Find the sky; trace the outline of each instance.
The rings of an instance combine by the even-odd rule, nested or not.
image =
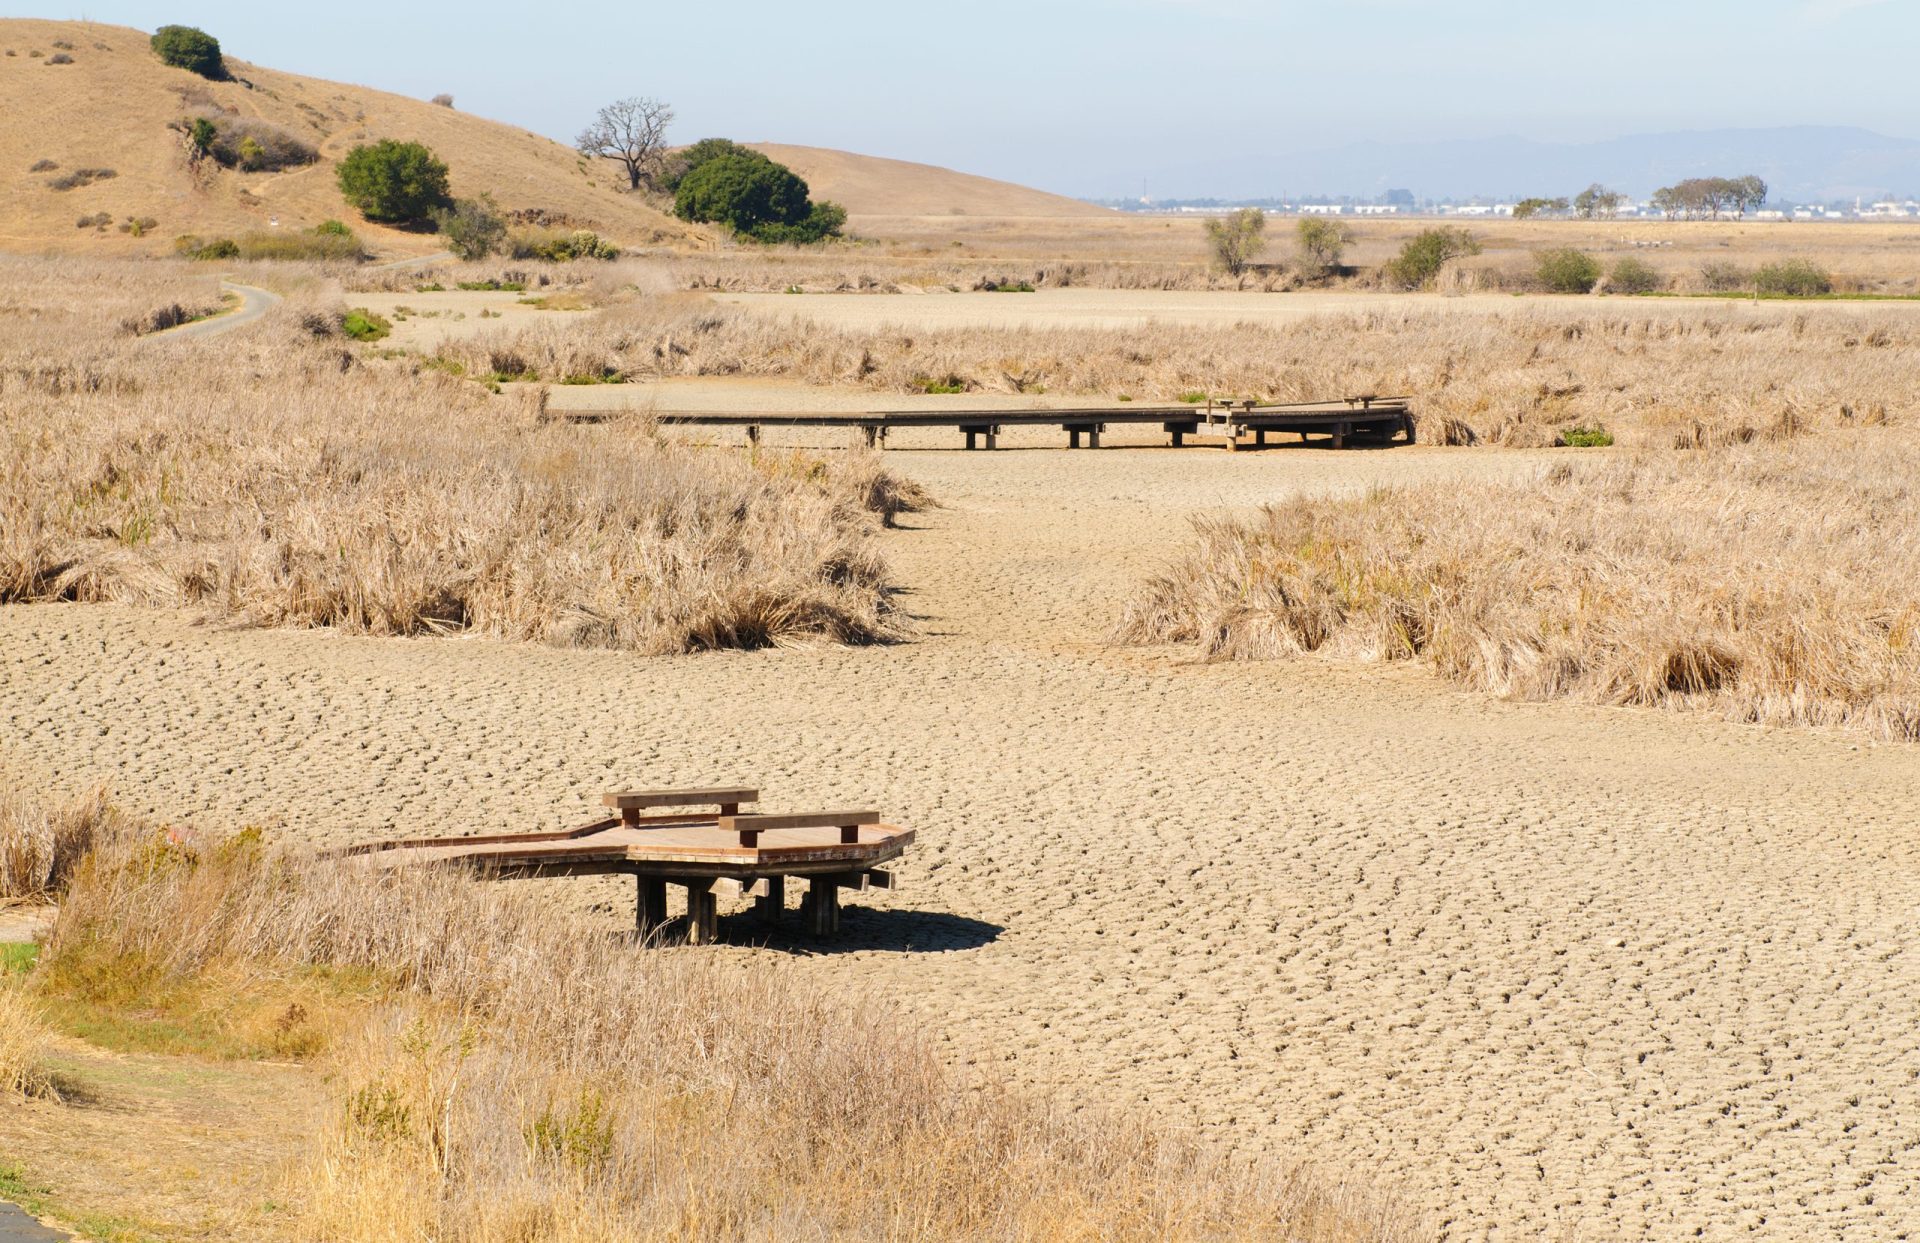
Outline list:
[[[1920,138],[1920,93],[1911,90],[1913,49],[1920,46],[1920,0],[1445,0],[966,0],[938,5],[854,0],[662,4],[645,0],[405,0],[347,7],[252,0],[169,0],[164,4],[88,0],[83,4],[42,4],[25,16],[98,20],[150,30],[161,23],[200,25],[231,55],[274,68],[422,97],[450,91],[460,108],[570,141],[601,104],[628,95],[653,95],[676,108],[675,141],[711,136],[821,146],[937,164],[1085,197],[1207,192],[1196,170],[1362,141],[1406,142],[1508,136],[1575,143],[1646,132],[1779,125],[1849,125]]]

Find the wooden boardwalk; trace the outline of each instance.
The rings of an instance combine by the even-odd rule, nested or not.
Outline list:
[[[967,449],[994,449],[1003,430],[1009,427],[1057,426],[1067,433],[1070,448],[1098,448],[1108,426],[1160,425],[1176,447],[1190,439],[1234,449],[1266,446],[1269,434],[1297,434],[1302,442],[1321,436],[1335,449],[1359,443],[1414,443],[1415,431],[1408,398],[1363,395],[1332,402],[1292,404],[1211,401],[1202,405],[1146,406],[1128,404],[1086,409],[962,409],[820,413],[664,411],[649,415],[662,424],[743,427],[750,442],[758,442],[764,427],[843,428],[864,434],[868,446],[882,445],[890,431],[907,428],[951,427],[963,434]],[[553,416],[583,423],[631,415],[634,411],[570,408],[551,412]]]
[[[667,885],[682,886],[687,898],[686,937],[694,945],[716,940],[719,898],[753,898],[762,923],[772,927],[785,916],[787,879],[804,880],[801,911],[807,930],[829,936],[839,929],[841,892],[896,888],[895,877],[878,866],[899,857],[915,838],[913,831],[882,823],[877,812],[862,810],[793,814],[740,814],[740,805],[759,801],[759,791],[746,787],[611,792],[602,801],[618,815],[555,832],[401,839],[356,845],[339,853],[386,866],[459,866],[495,879],[630,874],[636,877],[636,926],[643,935],[657,934],[667,923]],[[712,808],[642,815],[660,808]]]

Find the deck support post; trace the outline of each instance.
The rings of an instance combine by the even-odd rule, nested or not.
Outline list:
[[[778,924],[783,916],[785,908],[785,886],[786,878],[782,876],[767,877],[768,892],[755,900],[756,913],[762,923],[770,925]]]
[[[807,893],[803,896],[802,909],[808,933],[817,936],[830,936],[839,932],[840,922],[839,887],[831,877],[809,878]]]
[[[1260,428],[1255,431],[1255,447],[1262,448],[1266,447],[1266,429]]]
[[[687,943],[693,945],[705,945],[714,943],[717,938],[718,900],[709,881],[696,881],[687,884]]]
[[[636,930],[643,937],[654,934],[667,920],[666,881],[646,875],[636,875],[637,890],[636,901]]]
[[[1347,441],[1351,433],[1351,425],[1346,422],[1340,422],[1335,425],[1332,437],[1332,448],[1337,449],[1343,449],[1347,447]]]
[[[750,445],[758,446],[761,439],[761,427],[756,424],[746,426],[746,437]]]
[[[1069,425],[1067,429],[1069,436],[1069,445],[1070,449],[1080,449],[1081,432],[1079,428],[1075,426]]]
[[[865,426],[864,431],[866,447],[870,449],[875,448],[879,439],[880,429],[877,425],[869,425]]]

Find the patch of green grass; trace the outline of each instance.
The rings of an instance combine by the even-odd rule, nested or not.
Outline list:
[[[1187,404],[1200,404],[1206,402],[1209,398],[1209,394],[1199,391],[1188,391],[1179,395],[1178,401]]]
[[[559,383],[572,386],[622,384],[626,382],[625,375],[610,369],[601,373],[582,373],[569,375],[562,378]]]
[[[479,281],[466,281],[458,283],[458,289],[465,291],[524,292],[525,282],[501,281],[494,279]]]
[[[466,375],[467,371],[465,364],[456,359],[451,359],[443,356],[435,355],[421,360],[421,365],[428,369],[439,371],[455,377],[462,377]]]
[[[391,321],[364,308],[349,309],[344,318],[343,330],[349,337],[362,342],[378,341],[390,335],[392,328]]]
[[[1026,281],[1013,281],[1011,282],[988,282],[983,287],[986,292],[1030,293],[1036,292],[1035,286]]]
[[[967,392],[966,382],[955,374],[943,377],[936,378],[928,377],[919,377],[912,381],[912,386],[920,392],[932,395],[949,395]]]
[[[102,1243],[152,1243],[159,1237],[136,1222],[115,1216],[74,1210],[57,1199],[51,1189],[40,1183],[18,1164],[0,1162],[0,1198],[12,1202],[34,1217],[53,1217],[76,1229],[81,1236]]]
[[[436,283],[425,284],[416,286],[415,292],[441,292],[445,291],[445,286],[436,282]]]
[[[1601,426],[1596,425],[1592,427],[1576,426],[1563,430],[1559,435],[1564,446],[1577,448],[1606,447],[1614,445],[1615,439],[1611,432]]]
[[[40,953],[40,945],[30,942],[8,942],[0,944],[0,976],[25,974],[32,969]]]

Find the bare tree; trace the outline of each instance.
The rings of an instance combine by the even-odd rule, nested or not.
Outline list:
[[[600,109],[594,122],[579,135],[576,145],[583,155],[619,161],[629,178],[630,189],[638,191],[644,182],[650,186],[667,150],[666,133],[675,116],[668,103],[645,97],[635,97],[618,101]]]
[[[1223,218],[1210,218],[1205,221],[1206,234],[1215,257],[1230,275],[1239,276],[1265,246],[1263,234],[1266,220],[1263,210],[1249,207],[1238,210]]]

